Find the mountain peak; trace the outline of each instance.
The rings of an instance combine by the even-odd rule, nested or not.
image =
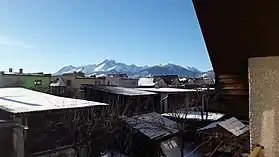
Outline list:
[[[106,59],[101,62],[101,63],[97,64],[87,65],[83,66],[75,67],[71,65],[67,66],[64,67],[54,74],[55,75],[60,75],[64,73],[72,72],[77,71],[81,71],[85,73],[86,75],[90,75],[94,74],[97,75],[115,73],[125,73],[129,75],[130,76],[135,76],[139,77],[144,76],[164,75],[168,75],[189,76],[193,76],[200,75],[203,73],[197,69],[193,67],[183,67],[175,64],[169,63],[168,62],[163,64],[155,65],[150,67],[148,66],[139,66],[132,64],[133,65],[128,65],[124,63],[118,62],[114,60],[110,59]]]
[[[106,59],[101,63],[116,63],[116,61],[112,59]]]

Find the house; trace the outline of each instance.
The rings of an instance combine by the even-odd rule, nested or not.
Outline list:
[[[128,75],[126,74],[108,74],[107,77],[115,77],[124,78],[128,78]]]
[[[61,77],[57,77],[56,80],[53,81],[50,85],[51,93],[55,95],[59,95],[61,96],[66,95],[66,88],[67,86],[63,78]]]
[[[156,83],[159,79],[163,79],[163,80],[166,84],[167,86],[174,87],[178,87],[182,84],[181,83],[178,76],[176,75],[163,75],[159,76],[154,76],[155,80]]]
[[[51,76],[51,74],[36,73],[25,73],[24,74],[23,69],[19,69],[19,71],[17,72],[13,72],[13,70],[11,67],[8,72],[1,71],[0,74],[0,88],[9,87],[22,87],[34,90],[45,92],[49,92],[49,87]]]
[[[124,115],[131,115],[138,112],[142,113],[151,112],[149,111],[159,110],[159,104],[160,98],[157,93],[145,91],[140,90],[136,88],[129,88],[113,86],[104,86],[86,85],[87,84],[83,85],[84,91],[84,99],[94,101],[101,102],[109,104],[114,107],[117,108],[118,111],[123,112],[125,111]]]
[[[117,86],[121,87],[134,88],[138,86],[138,79],[134,78],[129,78],[127,74],[110,74],[106,77],[105,84],[105,85],[112,86]]]
[[[0,143],[5,143],[5,149],[0,148],[0,156],[14,156],[18,157],[29,156],[41,156],[54,153],[61,150],[61,149],[69,146],[76,151],[77,149],[73,148],[73,145],[77,145],[73,137],[78,138],[79,136],[74,128],[80,126],[78,122],[72,123],[76,120],[74,118],[76,114],[79,114],[80,122],[84,126],[84,120],[89,118],[85,116],[91,116],[96,113],[99,113],[100,108],[107,106],[107,104],[96,102],[60,97],[22,88],[0,88],[0,124],[1,130],[0,139]]]
[[[162,78],[159,77],[155,79],[156,78],[150,77],[146,78],[139,78],[138,82],[138,86],[139,88],[143,88],[156,87],[156,88],[167,87],[167,85]]]
[[[71,97],[76,96],[78,97],[83,95],[81,87],[82,87],[82,84],[100,85],[104,85],[105,83],[105,78],[103,77],[97,77],[99,78],[93,77],[87,77],[81,72],[75,72],[73,73],[69,73],[58,76],[53,76],[51,85],[52,93],[58,95]],[[65,88],[65,92],[64,90]]]

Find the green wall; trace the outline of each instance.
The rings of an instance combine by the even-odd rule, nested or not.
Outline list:
[[[49,86],[50,84],[50,77],[52,76],[38,76],[34,75],[36,76],[28,75],[23,75],[21,79],[20,78],[21,82],[21,86],[25,88],[31,89],[39,91],[48,92],[50,88]],[[36,86],[35,84],[35,80],[42,80],[42,85],[40,86]]]

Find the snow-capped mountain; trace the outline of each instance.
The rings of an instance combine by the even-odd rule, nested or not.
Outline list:
[[[206,78],[214,78],[215,76],[215,74],[213,70],[210,70],[201,74],[201,77]]]
[[[98,64],[95,64],[83,66],[77,66],[77,67],[70,65],[62,68],[53,75],[60,75],[64,73],[66,73],[79,72],[79,71],[83,72],[87,75],[97,75],[95,76],[116,73],[125,73],[129,75],[130,76],[137,76],[135,77],[144,76],[150,76],[168,74],[173,74],[181,76],[199,76],[203,74],[201,71],[193,67],[184,67],[177,65],[168,63],[152,66],[151,67],[145,66],[137,66],[133,64],[131,65],[127,65],[123,63],[119,62],[117,62],[114,60],[107,60],[107,59],[102,62]]]
[[[100,63],[101,64],[96,65],[95,69],[92,71],[97,72],[106,72],[115,71],[123,73],[136,73],[144,69],[145,67],[138,66],[134,65],[127,65],[123,63],[117,62],[114,60],[107,60],[107,59]]]
[[[150,67],[149,67],[141,71],[137,74],[135,75],[140,76],[153,75],[151,76],[158,75],[170,75],[187,76],[197,76],[201,74],[201,71],[193,67],[187,67],[185,68],[181,66],[173,64],[167,63],[163,64],[157,65]]]

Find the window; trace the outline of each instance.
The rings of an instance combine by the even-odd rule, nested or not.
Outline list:
[[[42,80],[35,80],[34,83],[35,86],[42,86]]]
[[[66,83],[67,86],[71,86],[71,80],[67,80]]]
[[[100,81],[95,81],[95,85],[100,85]]]

